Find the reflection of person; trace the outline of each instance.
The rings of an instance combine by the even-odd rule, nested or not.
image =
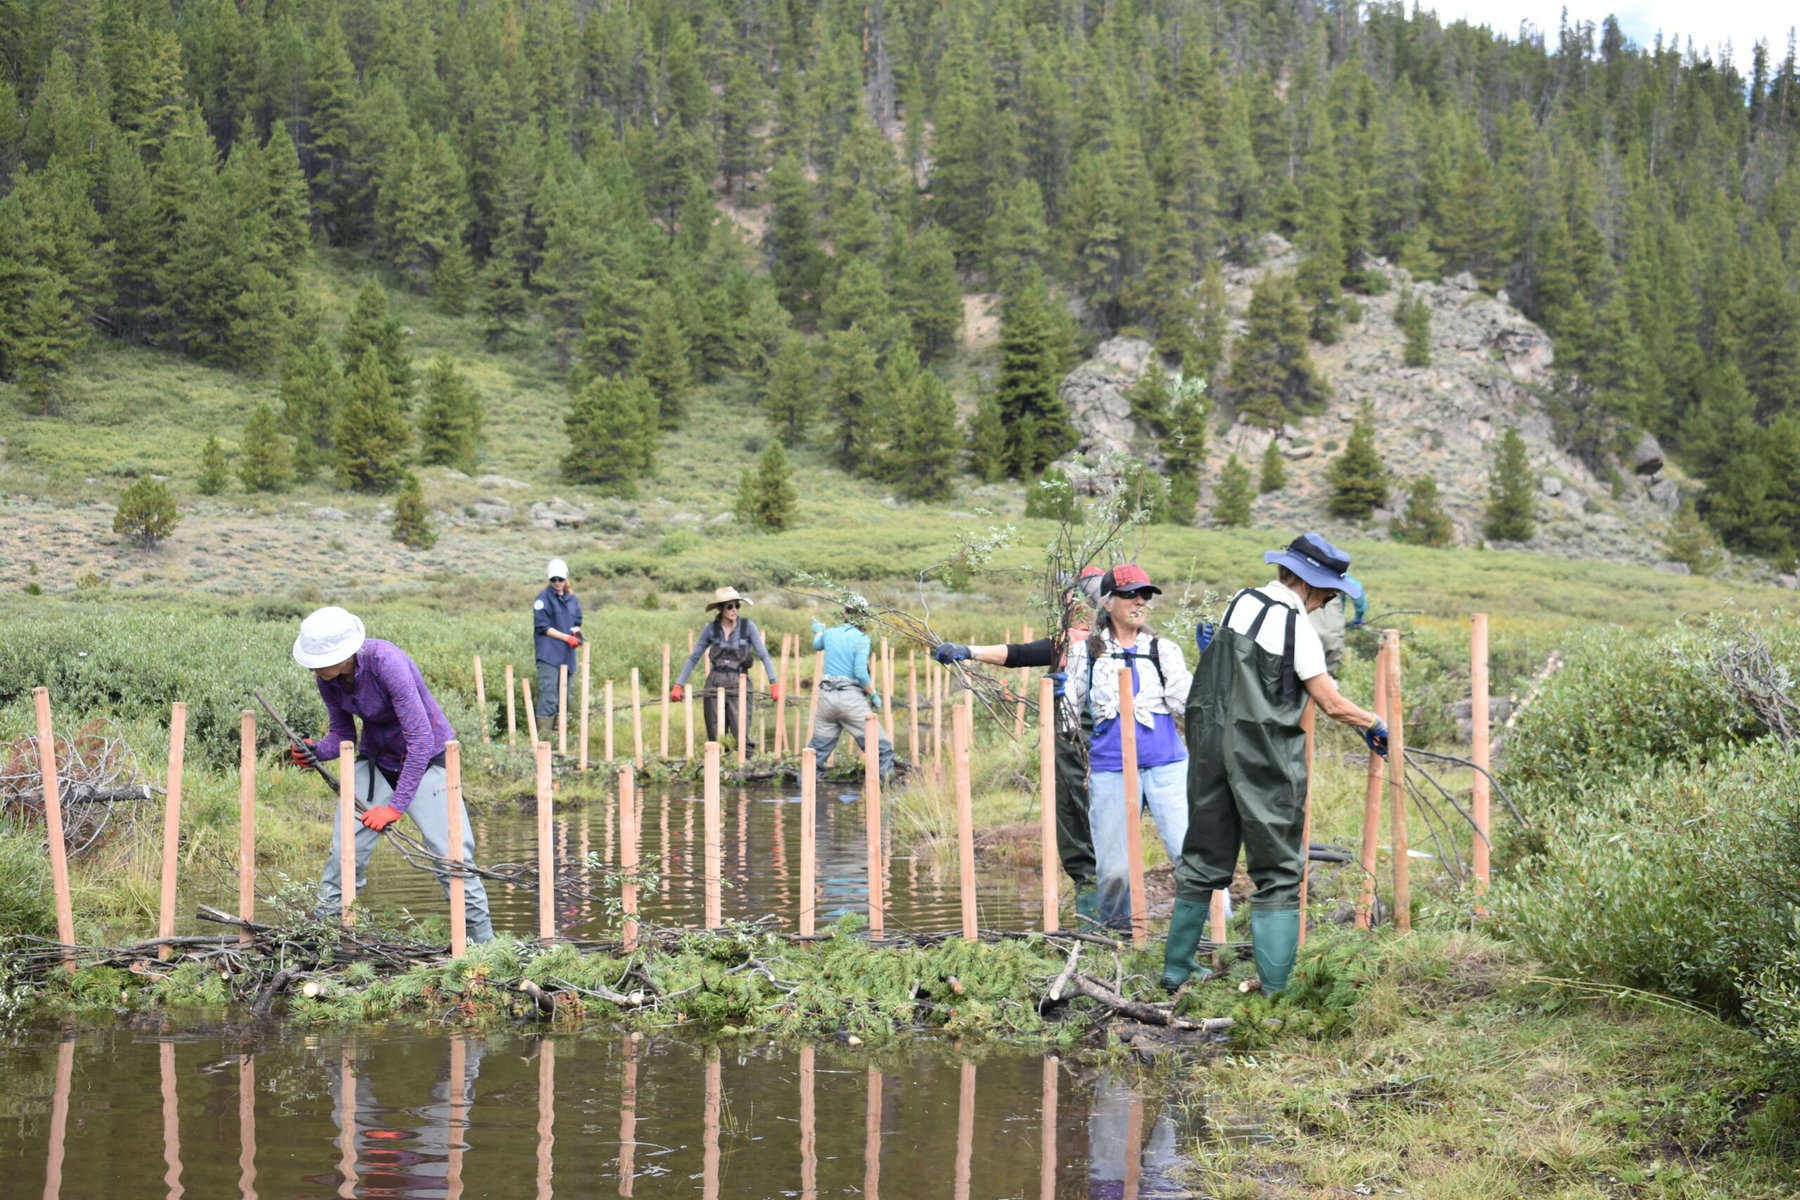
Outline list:
[[[1171,1176],[1184,1164],[1178,1150],[1178,1131],[1165,1103],[1157,1113],[1145,1139],[1143,1125],[1146,1099],[1108,1071],[1102,1073],[1096,1082],[1088,1125],[1089,1138],[1088,1159],[1089,1200],[1124,1200],[1128,1165],[1136,1160],[1138,1189],[1135,1194],[1140,1200],[1193,1196]],[[1131,1144],[1134,1128],[1140,1144]]]
[[[1088,813],[1088,742],[1092,735],[1092,719],[1085,708],[1072,716],[1066,706],[1059,706],[1055,751],[1056,830],[1059,858],[1076,888],[1076,916],[1099,923],[1100,912],[1093,842]],[[1066,692],[1066,648],[1060,657],[1054,636],[1028,643],[986,645],[940,644],[933,653],[936,661],[943,664],[969,659],[1005,668],[1054,667],[1055,695],[1060,698]],[[1066,647],[1089,637],[1093,611],[1098,603],[1102,568],[1090,565],[1065,593]]]
[[[356,719],[362,719],[362,735],[354,765],[356,798],[365,805],[355,839],[357,887],[362,888],[366,865],[380,834],[404,815],[411,817],[428,852],[441,861],[448,855],[448,802],[444,748],[456,736],[412,659],[391,642],[366,637],[363,622],[339,606],[318,609],[303,621],[292,651],[295,661],[312,671],[329,720],[325,754],[331,757],[340,743],[356,741]],[[488,942],[494,937],[482,880],[471,875],[464,880],[466,926],[470,942]],[[340,833],[335,816],[332,843],[318,889],[322,911],[333,912],[341,905]],[[466,811],[461,814],[462,858],[475,862],[475,845]],[[293,756],[301,766],[313,766],[320,744],[308,740],[305,749],[294,747]],[[449,874],[442,866],[435,869],[448,897]]]
[[[332,1123],[342,1131],[347,1117],[355,1117],[350,1129],[359,1196],[432,1196],[453,1194],[465,1181],[452,1174],[453,1149],[465,1140],[485,1050],[485,1041],[453,1034],[463,1045],[460,1077],[432,1070],[429,1097],[416,1104],[392,1105],[375,1091],[378,1079],[387,1100],[410,1098],[393,1095],[422,1075],[417,1046],[380,1045],[359,1055],[351,1091],[345,1095],[341,1062],[328,1059],[321,1064],[332,1106]],[[458,1056],[451,1047],[452,1065]]]
[[[1237,593],[1197,666],[1185,713],[1190,752],[1188,790],[1190,813],[1186,840],[1175,870],[1176,899],[1165,950],[1163,985],[1172,990],[1204,970],[1192,961],[1207,919],[1210,894],[1230,887],[1241,843],[1255,890],[1251,918],[1255,960],[1265,993],[1283,990],[1294,962],[1300,925],[1299,892],[1307,848],[1302,844],[1307,774],[1302,714],[1310,701],[1331,718],[1358,728],[1374,752],[1386,754],[1387,730],[1378,717],[1341,696],[1326,669],[1324,651],[1312,625],[1301,618],[1341,593],[1360,593],[1360,584],[1348,576],[1349,557],[1316,533],[1306,533],[1264,560],[1278,566],[1278,578],[1261,588]]]
[[[686,682],[702,655],[711,651],[710,666],[705,685],[711,697],[717,697],[717,689],[723,689],[726,721],[724,729],[717,728],[717,698],[709,698],[702,706],[708,741],[721,741],[727,733],[735,737],[739,726],[738,707],[739,678],[750,670],[753,660],[760,660],[768,680],[770,696],[778,701],[781,695],[779,679],[760,630],[750,618],[740,616],[741,607],[753,602],[730,587],[718,588],[706,609],[717,614],[704,628],[671,689],[670,701],[682,701]],[[746,710],[742,718],[747,737],[752,725],[754,702],[746,688]]]
[[[1067,693],[1074,711],[1090,710],[1094,728],[1089,750],[1089,807],[1102,921],[1114,926],[1130,921],[1127,808],[1133,815],[1148,806],[1171,861],[1179,855],[1188,824],[1186,757],[1177,718],[1191,679],[1178,641],[1159,637],[1145,622],[1154,596],[1162,591],[1137,564],[1123,564],[1107,572],[1101,580],[1101,604],[1088,638],[1070,646]],[[1140,800],[1135,805],[1126,799],[1120,716],[1119,671],[1128,664],[1131,673]]]
[[[844,623],[828,628],[818,621],[813,622],[813,648],[824,653],[816,716],[809,745],[815,751],[817,778],[823,778],[827,761],[846,732],[865,753],[864,732],[867,715],[880,709],[881,695],[875,688],[869,669],[871,642],[862,626],[867,620],[860,608],[846,605]],[[878,721],[880,777],[884,780],[892,775],[894,758],[891,742]]]
[[[560,713],[560,668],[567,666],[572,676],[578,663],[575,651],[582,643],[582,608],[567,577],[568,568],[562,559],[551,559],[547,565],[547,585],[538,595],[533,603],[534,643],[539,688],[535,709],[538,718],[553,718]]]
[[[1328,671],[1335,677],[1339,672],[1345,650],[1347,628],[1359,628],[1363,625],[1366,612],[1366,596],[1359,591],[1353,599],[1353,619],[1346,621],[1346,602],[1349,598],[1349,588],[1307,615],[1308,619],[1318,633],[1323,647]],[[1362,587],[1352,576],[1346,576],[1346,580],[1357,588]]]

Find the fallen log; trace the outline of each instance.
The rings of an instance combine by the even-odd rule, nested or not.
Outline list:
[[[1070,991],[1097,1001],[1109,1010],[1143,1023],[1209,1034],[1232,1028],[1236,1022],[1230,1017],[1210,1018],[1199,1022],[1176,1016],[1162,1006],[1131,1000],[1084,974],[1076,974],[1070,982]]]

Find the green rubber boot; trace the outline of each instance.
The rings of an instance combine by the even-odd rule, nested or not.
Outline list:
[[[1300,912],[1296,909],[1267,912],[1252,910],[1251,919],[1254,958],[1264,995],[1273,995],[1283,991],[1295,962],[1300,926]]]
[[[1090,931],[1101,924],[1101,907],[1097,884],[1080,884],[1076,888],[1075,909],[1077,920],[1077,931],[1085,929]]]
[[[1212,971],[1195,963],[1195,953],[1206,928],[1210,913],[1210,904],[1203,902],[1177,898],[1174,904],[1166,941],[1161,986],[1165,991],[1174,992],[1191,979],[1206,979]]]

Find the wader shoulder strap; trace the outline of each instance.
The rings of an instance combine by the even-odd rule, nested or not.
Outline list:
[[[1282,655],[1282,685],[1285,699],[1290,702],[1298,698],[1299,682],[1295,666],[1295,636],[1298,613],[1292,606],[1282,604],[1257,589],[1248,589],[1233,602],[1232,608],[1246,595],[1256,597],[1263,605],[1245,635],[1253,642],[1257,639],[1260,629],[1271,608],[1282,608],[1285,612],[1285,637]],[[1228,609],[1225,624],[1229,625],[1230,613]]]

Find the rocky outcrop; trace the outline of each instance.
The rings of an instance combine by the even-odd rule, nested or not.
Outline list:
[[[1130,453],[1146,440],[1131,420],[1127,392],[1141,378],[1149,362],[1153,347],[1141,339],[1120,337],[1107,340],[1098,347],[1094,357],[1071,372],[1060,385],[1059,394],[1068,407],[1079,436],[1076,452],[1091,459],[1107,452]]]

